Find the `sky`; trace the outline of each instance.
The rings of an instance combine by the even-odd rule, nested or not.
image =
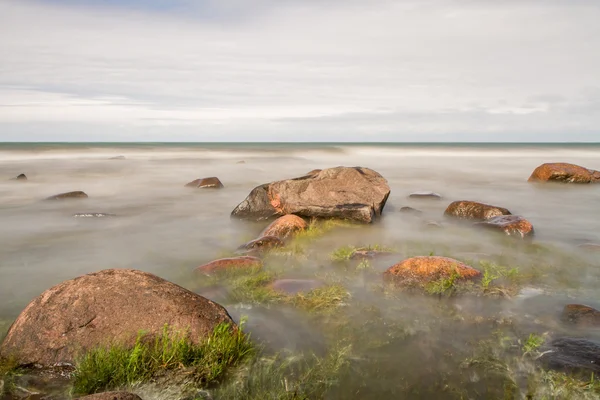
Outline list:
[[[318,141],[503,142],[600,141],[600,0],[105,0],[0,0],[0,141]]]

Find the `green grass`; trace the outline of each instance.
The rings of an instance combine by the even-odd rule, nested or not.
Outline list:
[[[457,293],[459,289],[458,285],[460,276],[459,272],[453,271],[449,277],[443,277],[436,280],[428,283],[424,285],[424,288],[427,293],[433,295],[441,295],[450,296]]]
[[[532,333],[531,333],[527,339],[523,342],[522,349],[524,356],[528,355],[532,355],[536,353],[539,348],[543,345],[545,341],[545,337]]]
[[[74,373],[73,390],[74,394],[87,394],[130,386],[153,379],[158,374],[167,371],[184,374],[197,385],[206,386],[222,379],[226,371],[252,355],[255,350],[248,337],[242,330],[243,322],[236,330],[227,324],[219,324],[208,337],[200,339],[199,344],[193,344],[183,332],[173,332],[166,325],[161,335],[151,338],[141,332],[132,348],[119,345],[98,348],[88,352],[76,362],[76,369]]]
[[[306,293],[299,293],[293,296],[288,296],[284,301],[296,307],[312,313],[323,313],[331,311],[344,304],[349,297],[348,291],[342,285],[333,285],[325,287],[314,289],[305,294]]]
[[[276,274],[268,271],[264,271],[248,276],[241,276],[230,282],[230,292],[229,297],[231,301],[237,302],[259,304],[267,304],[280,302],[284,296],[267,286],[276,279]]]
[[[330,260],[336,262],[341,262],[345,261],[350,260],[353,255],[358,251],[366,251],[389,252],[395,252],[397,251],[393,248],[377,244],[373,244],[375,245],[370,245],[358,247],[347,245],[340,247],[333,251],[330,255]]]

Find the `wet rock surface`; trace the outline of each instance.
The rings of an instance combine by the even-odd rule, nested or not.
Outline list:
[[[84,400],[143,400],[137,395],[132,393],[121,391],[115,391],[113,392],[108,392],[98,393],[81,397],[77,399]]]
[[[524,238],[530,237],[534,235],[534,227],[530,222],[521,216],[513,215],[503,215],[487,219],[487,220],[475,223],[475,226],[504,233],[509,236]]]
[[[549,344],[541,348],[542,355],[538,359],[545,368],[556,370],[562,372],[592,372],[596,373],[600,372],[600,342],[579,338],[564,337],[552,340]]]
[[[462,280],[474,279],[481,276],[481,272],[457,260],[448,257],[432,256],[420,256],[407,259],[388,268],[384,273],[384,279],[391,282],[402,285],[419,284],[427,283],[442,278],[448,278],[457,273],[457,279]]]
[[[236,251],[239,254],[257,254],[257,255],[275,248],[283,247],[284,245],[283,241],[277,237],[273,236],[264,236],[257,239],[251,241],[238,247]]]
[[[424,191],[417,191],[419,192],[414,192],[408,195],[409,198],[418,199],[439,200],[443,199],[441,198],[443,197],[439,194],[434,192]]]
[[[92,212],[90,213],[77,213],[73,214],[74,219],[75,218],[107,218],[114,217],[118,216],[116,214],[104,213],[98,213]]]
[[[215,189],[219,189],[224,187],[221,181],[216,177],[210,177],[206,178],[200,178],[186,184],[185,187],[200,188]]]
[[[323,170],[313,175],[307,175],[294,179],[273,182],[259,186],[252,190],[248,197],[231,212],[233,217],[251,220],[262,220],[289,214],[295,214],[302,217],[341,218],[366,223],[371,223],[380,215],[389,195],[390,191],[387,181],[378,173],[367,168],[357,167],[337,167]]]
[[[189,339],[193,342],[208,334],[220,323],[232,323],[230,316],[222,306],[152,274],[135,270],[108,269],[66,281],[49,289],[32,301],[18,317],[9,330],[0,348],[0,356],[13,357],[20,365],[35,364],[50,366],[60,363],[72,363],[78,354],[113,341],[132,346],[140,330],[146,331],[150,336],[161,334],[165,324],[174,329],[189,330]]]
[[[262,268],[263,264],[259,258],[251,256],[241,256],[239,257],[224,258],[212,261],[206,264],[200,266],[196,268],[196,271],[207,274],[223,271],[228,269],[249,268]]]
[[[294,295],[300,293],[310,292],[310,291],[324,286],[325,284],[321,281],[309,279],[279,279],[270,284],[270,288],[276,291],[284,293],[288,295]]]
[[[495,217],[505,215],[511,215],[511,213],[508,209],[473,201],[455,201],[448,206],[444,213],[447,216],[460,219],[477,220],[486,220]]]
[[[77,199],[88,198],[88,196],[85,192],[81,191],[71,191],[73,192],[68,192],[55,195],[46,198],[46,200],[60,200]]]
[[[418,215],[422,214],[423,213],[422,211],[408,206],[405,206],[400,208],[399,212],[407,214]]]
[[[564,307],[561,317],[562,321],[566,323],[582,326],[600,326],[600,311],[597,310],[589,306],[580,304],[569,304]]]
[[[578,165],[566,163],[545,163],[536,168],[528,179],[529,182],[550,182],[573,183],[579,183],[583,184],[600,182],[600,171],[592,170]]]
[[[281,217],[274,221],[266,228],[263,231],[260,235],[261,237],[268,236],[273,236],[283,240],[294,235],[295,233],[306,230],[308,226],[304,219],[292,214]]]

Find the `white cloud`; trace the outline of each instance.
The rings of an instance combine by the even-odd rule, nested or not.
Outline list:
[[[195,2],[189,2],[186,13],[133,10],[125,7],[69,7],[22,1],[0,3],[0,140],[77,139],[78,125],[86,128],[81,140],[114,139],[109,131],[119,131],[118,140],[145,140],[139,129],[152,129],[157,140],[350,140],[520,140],[527,131],[539,140],[572,140],[574,133],[586,140],[600,140],[600,51],[600,8],[596,2],[548,1],[467,2],[455,0],[346,2],[272,1],[222,1],[211,5],[212,18]]]

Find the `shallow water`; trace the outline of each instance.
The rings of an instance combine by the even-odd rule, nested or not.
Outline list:
[[[444,303],[465,318],[517,318],[523,331],[562,329],[554,319],[566,302],[597,303],[600,272],[599,253],[586,253],[576,246],[584,242],[600,242],[600,185],[536,185],[526,182],[533,169],[543,162],[569,162],[600,170],[600,146],[471,145],[467,146],[417,145],[154,145],[60,146],[0,145],[0,320],[13,320],[29,301],[54,284],[90,272],[108,268],[134,268],[148,271],[198,292],[202,286],[192,268],[228,253],[257,235],[265,225],[231,220],[229,214],[257,184],[300,176],[313,169],[340,166],[361,166],[375,169],[387,179],[392,190],[381,221],[370,226],[336,230],[312,243],[308,256],[293,267],[282,264],[284,277],[304,277],[343,282],[352,295],[352,306],[374,307],[384,313],[383,321],[402,322],[410,333],[426,329],[428,338],[420,343],[417,352],[407,353],[407,344],[392,345],[385,351],[404,355],[406,362],[395,368],[410,369],[413,358],[435,357],[439,348],[464,348],[467,337],[477,335],[471,325],[461,325],[449,336],[454,327],[437,325],[439,300],[420,296],[386,298],[371,289],[380,283],[380,274],[348,274],[332,265],[328,255],[339,246],[379,244],[397,248],[400,253],[371,263],[378,273],[407,256],[437,254],[471,261],[476,268],[481,258],[539,274],[511,301],[459,298]],[[453,200],[473,200],[508,208],[512,213],[525,216],[536,228],[536,243],[554,249],[544,255],[514,241],[453,224],[443,218],[443,210]],[[321,332],[295,310],[248,307],[243,304],[227,304],[226,295],[223,303],[235,318],[247,314],[249,329],[277,349],[321,348],[326,340]],[[217,175],[226,188],[220,190],[184,189],[184,184],[195,179]],[[89,195],[89,199],[51,202],[41,201],[50,195],[82,189]],[[442,194],[443,200],[407,199],[410,192],[429,190]],[[116,218],[73,218],[73,213],[116,213]],[[424,211],[419,217],[398,212],[405,205]],[[21,173],[27,174],[28,182],[7,180]],[[438,221],[443,228],[428,228],[424,221]],[[396,391],[371,392],[373,398]],[[358,312],[354,320],[368,319],[365,313]]]

